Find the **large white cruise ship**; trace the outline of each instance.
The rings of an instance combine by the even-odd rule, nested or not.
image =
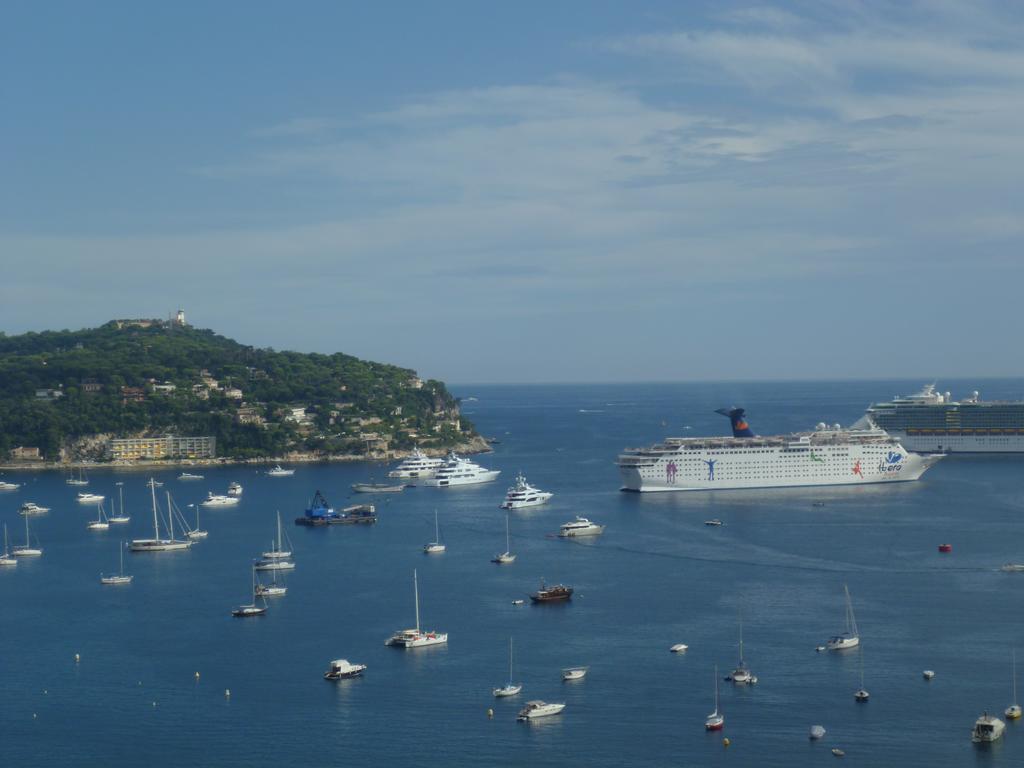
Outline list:
[[[431,487],[445,487],[483,483],[495,480],[500,475],[500,470],[490,470],[480,466],[469,460],[451,453],[441,467],[436,470],[432,478],[423,479],[420,485]]]
[[[644,492],[866,484],[916,480],[943,455],[923,456],[906,451],[899,442],[880,429],[842,429],[821,424],[813,431],[788,435],[761,437],[751,431],[744,417],[744,408],[716,411],[731,418],[734,437],[669,438],[649,448],[627,449],[618,459],[624,490]]]

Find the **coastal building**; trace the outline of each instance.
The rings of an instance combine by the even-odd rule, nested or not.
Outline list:
[[[216,441],[214,436],[183,437],[179,436],[161,436],[163,437],[112,439],[107,445],[107,456],[113,461],[131,461],[143,459],[174,459],[178,458],[197,459],[216,458]]]
[[[12,460],[19,461],[38,461],[42,460],[40,449],[36,447],[20,446],[15,448],[11,449],[10,454]]]
[[[289,407],[284,416],[285,420],[300,424],[308,424],[311,420],[306,411],[306,406]]]
[[[176,391],[176,385],[166,381],[161,384],[153,382],[150,387],[154,393],[163,394],[171,394]]]
[[[64,396],[63,390],[57,389],[37,389],[35,392],[35,398],[39,400],[53,401]]]
[[[101,383],[94,379],[84,379],[81,383],[81,390],[85,393],[95,393],[101,391],[103,387]]]
[[[140,387],[134,387],[124,386],[121,388],[123,405],[130,402],[144,402],[146,395],[145,389]]]
[[[239,407],[236,413],[236,419],[239,424],[249,424],[261,426],[265,425],[265,419],[263,416],[263,408],[258,406],[250,405],[244,405]]]
[[[243,399],[243,394],[242,390],[236,387],[228,387],[223,390],[224,396],[230,399],[241,400]]]

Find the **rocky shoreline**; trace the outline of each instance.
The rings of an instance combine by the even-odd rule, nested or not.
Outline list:
[[[328,455],[300,452],[289,453],[282,456],[245,459],[229,458],[137,461],[128,463],[94,461],[78,462],[55,462],[33,461],[8,462],[0,464],[0,472],[21,471],[67,471],[72,468],[95,469],[136,470],[167,469],[194,467],[241,466],[257,466],[281,464],[296,464],[350,462],[386,462],[399,461],[410,455],[411,451],[390,451],[385,455],[368,456],[363,454],[332,454]],[[468,441],[444,448],[420,448],[428,456],[444,456],[450,451],[462,454],[475,454],[493,452],[490,444],[482,436],[476,436]]]

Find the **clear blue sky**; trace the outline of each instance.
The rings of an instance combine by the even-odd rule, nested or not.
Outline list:
[[[649,2],[269,3],[8,2],[0,20],[0,330],[89,327],[114,317],[163,316],[181,305],[192,322],[254,345],[352,354],[417,368],[423,374],[462,382],[1022,375],[1020,294],[1024,281],[1024,10],[1014,3],[862,3],[841,1],[778,4]]]

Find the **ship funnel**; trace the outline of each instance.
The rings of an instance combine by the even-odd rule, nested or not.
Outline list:
[[[729,417],[731,422],[734,437],[754,437],[755,435],[749,426],[745,418],[745,410],[742,408],[735,408],[728,409],[717,409],[716,413]]]

